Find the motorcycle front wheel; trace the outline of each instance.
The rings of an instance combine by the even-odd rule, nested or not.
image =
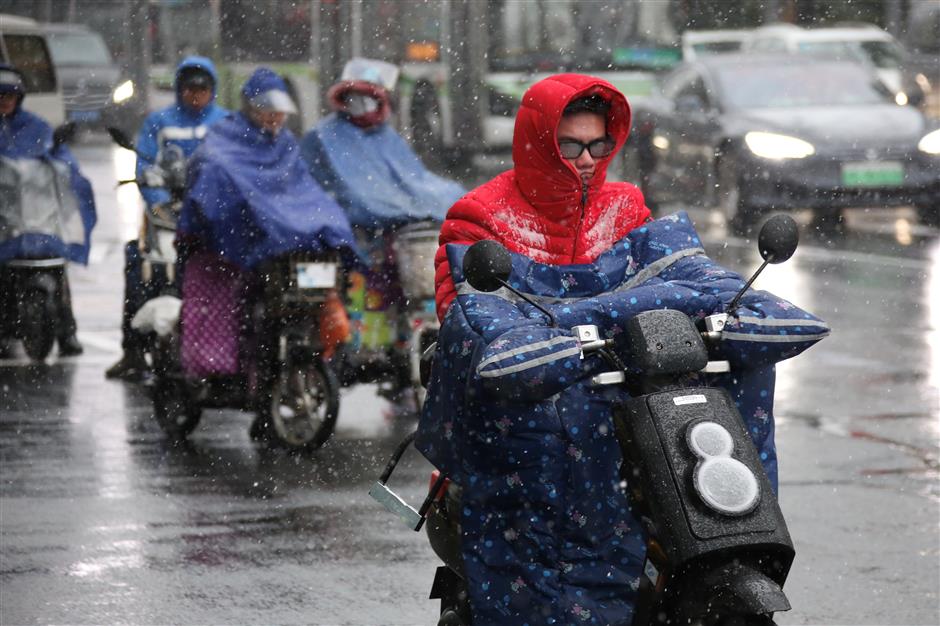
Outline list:
[[[37,289],[26,292],[22,303],[21,330],[21,337],[24,349],[29,358],[35,362],[42,362],[49,355],[55,340],[55,324],[51,322],[55,317],[55,312],[49,302],[50,298],[46,292]]]
[[[158,376],[153,388],[153,403],[155,416],[161,428],[166,434],[168,438],[174,441],[182,441],[196,428],[201,417],[201,408],[192,396],[184,381],[176,377]]]
[[[294,451],[312,451],[322,446],[331,436],[335,428],[339,407],[339,382],[331,367],[321,359],[317,358],[308,363],[287,363],[278,376],[271,391],[267,419],[270,433],[280,445]]]

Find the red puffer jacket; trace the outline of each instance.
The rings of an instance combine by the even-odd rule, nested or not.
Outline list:
[[[630,127],[630,109],[625,97],[605,80],[576,74],[559,74],[539,81],[525,93],[515,123],[513,145],[514,168],[475,189],[456,202],[449,211],[440,233],[440,247],[435,258],[436,303],[438,316],[441,321],[456,294],[444,246],[450,243],[467,244],[486,239],[496,240],[510,250],[547,264],[578,264],[591,262],[602,252],[650,217],[639,188],[627,183],[605,183],[607,166],[626,141]],[[556,132],[564,108],[574,99],[599,94],[611,104],[607,119],[607,133],[616,140],[616,147],[610,156],[597,161],[594,175],[585,190],[575,167],[560,156]]]

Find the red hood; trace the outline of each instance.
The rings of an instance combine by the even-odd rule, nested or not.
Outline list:
[[[543,216],[554,220],[561,219],[580,209],[582,189],[581,181],[575,167],[560,156],[556,133],[564,108],[574,99],[598,94],[611,104],[607,119],[607,132],[616,142],[615,150],[607,157],[597,161],[595,173],[589,184],[588,194],[605,183],[607,167],[614,156],[623,146],[629,133],[631,115],[629,105],[624,95],[606,81],[595,77],[578,74],[558,74],[539,81],[527,90],[516,118],[512,151],[517,184],[523,195]]]
[[[329,88],[326,95],[328,103],[332,110],[346,114],[352,123],[363,128],[371,128],[387,121],[391,113],[390,99],[386,90],[382,87],[374,83],[358,80],[339,81]],[[379,108],[374,112],[356,116],[349,115],[345,98],[349,92],[358,93],[375,98],[379,103]]]

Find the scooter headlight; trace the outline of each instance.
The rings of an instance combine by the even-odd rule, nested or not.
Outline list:
[[[815,153],[815,147],[808,142],[795,137],[773,133],[763,132],[750,132],[745,135],[744,140],[750,151],[758,157],[775,160],[804,158]]]
[[[693,473],[693,486],[697,494],[708,507],[721,514],[732,516],[744,515],[752,511],[760,502],[760,488],[757,478],[747,465],[731,456],[734,450],[734,442],[731,434],[721,425],[715,422],[703,421],[692,426],[687,432],[687,444],[694,454],[700,459]]]
[[[135,91],[133,81],[127,79],[115,88],[112,95],[112,99],[115,104],[123,103],[133,97]]]

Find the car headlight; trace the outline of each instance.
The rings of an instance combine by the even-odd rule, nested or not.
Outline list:
[[[940,129],[931,132],[924,136],[918,143],[918,149],[928,154],[935,155],[940,155]]]
[[[119,104],[128,100],[134,95],[134,83],[130,80],[126,80],[115,88],[112,95],[112,99],[115,104]]]
[[[815,153],[814,146],[808,142],[795,137],[765,132],[748,132],[744,138],[746,144],[752,153],[763,158],[776,160],[804,158]]]

